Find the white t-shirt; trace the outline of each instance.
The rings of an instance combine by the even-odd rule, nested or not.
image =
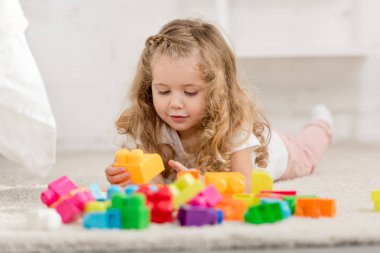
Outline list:
[[[268,163],[267,170],[274,180],[279,179],[285,172],[287,167],[288,159],[288,152],[283,142],[279,136],[276,132],[272,131],[271,139],[268,145]],[[176,159],[183,164],[187,165],[191,164],[193,168],[195,163],[195,158],[189,160],[190,155],[186,153],[184,148],[176,131],[164,125],[163,128],[163,142],[171,145],[174,149],[177,155]],[[256,137],[252,132],[249,138],[244,142],[238,146],[232,147],[232,153],[249,148],[255,148],[261,145]],[[232,138],[232,143],[239,143],[246,135],[246,131],[242,130],[242,131],[236,134]],[[259,168],[255,165],[256,153],[253,151],[251,155],[252,164],[253,168]],[[141,142],[137,141],[138,146]]]

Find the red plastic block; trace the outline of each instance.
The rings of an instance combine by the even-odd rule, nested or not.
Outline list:
[[[266,194],[276,194],[281,195],[294,196],[298,193],[295,191],[285,191],[281,190],[271,191],[267,190],[263,190],[259,193]]]

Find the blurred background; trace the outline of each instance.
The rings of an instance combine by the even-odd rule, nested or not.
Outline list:
[[[154,34],[167,22],[176,18],[202,18],[220,27],[236,52],[241,83],[260,103],[263,110],[275,128],[291,133],[299,130],[308,119],[311,107],[318,103],[325,103],[334,114],[337,142],[351,142],[380,143],[380,30],[378,26],[380,22],[380,1],[376,0],[196,0],[189,1],[173,0],[140,0],[136,1],[118,0],[19,0],[29,24],[26,34],[29,45],[42,75],[57,124],[58,150],[116,150],[119,143],[114,126],[115,121],[127,102],[126,98],[145,39]]]

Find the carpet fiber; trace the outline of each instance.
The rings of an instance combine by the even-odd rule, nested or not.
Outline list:
[[[104,169],[113,159],[113,153],[58,153],[57,164],[46,179],[36,178],[24,169],[0,157],[1,176],[0,181],[0,252],[97,252],[154,251],[203,250],[201,251],[274,248],[324,247],[355,245],[380,245],[380,213],[374,212],[370,196],[372,190],[380,189],[379,146],[372,146],[349,143],[333,145],[318,168],[314,175],[294,180],[275,183],[274,189],[297,190],[297,194],[314,194],[321,197],[334,198],[337,202],[337,216],[331,219],[327,218],[314,219],[293,217],[274,224],[254,225],[237,222],[226,222],[221,225],[196,228],[183,228],[176,224],[152,225],[149,229],[141,231],[126,230],[122,231],[98,230],[89,231],[82,228],[80,223],[64,225],[55,231],[26,230],[24,213],[31,208],[43,207],[38,197],[47,183],[62,175],[67,175],[80,186],[95,182],[105,186]]]

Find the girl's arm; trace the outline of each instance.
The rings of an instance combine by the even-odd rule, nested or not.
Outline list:
[[[240,150],[236,152],[234,152],[231,156],[231,170],[237,172],[241,172],[245,177],[245,192],[247,193],[251,191],[251,176],[253,168],[252,158],[251,154],[253,153],[254,154],[253,148],[248,148],[246,149]]]

